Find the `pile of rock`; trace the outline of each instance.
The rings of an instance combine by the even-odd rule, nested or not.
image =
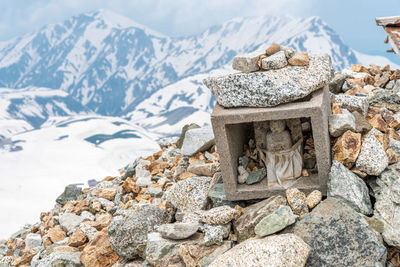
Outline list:
[[[219,105],[226,107],[272,107],[283,103],[287,103],[304,98],[313,92],[325,86],[331,79],[333,74],[333,70],[330,57],[327,55],[310,55],[306,52],[296,54],[295,50],[289,47],[282,47],[277,44],[273,44],[264,51],[259,51],[248,54],[239,55],[234,58],[233,65],[233,69],[240,71],[240,72],[222,76],[206,78],[203,82],[212,92],[216,98]]]
[[[0,242],[0,266],[189,266],[386,266],[400,266],[400,162],[395,163],[396,153],[400,153],[398,114],[396,101],[375,103],[372,98],[381,90],[395,95],[390,89],[376,89],[365,95],[347,93],[357,87],[346,89],[353,79],[360,79],[364,72],[345,71],[337,74],[329,87],[333,90],[331,127],[334,160],[331,169],[328,185],[328,197],[324,200],[320,191],[314,191],[307,195],[295,188],[287,189],[284,195],[276,195],[265,200],[233,202],[226,199],[212,130],[208,127],[187,126],[179,140],[163,140],[162,150],[146,158],[140,158],[122,170],[119,176],[105,178],[95,186],[83,190],[73,185],[67,186],[51,211],[40,213],[40,223],[26,226],[6,240]],[[247,159],[241,158],[240,163],[248,172],[258,168],[251,148],[255,146],[249,143]],[[307,155],[313,155],[310,136],[304,134]],[[344,121],[353,128],[341,129],[336,126]],[[354,66],[352,70],[365,70]],[[340,94],[335,86],[340,86]],[[392,77],[396,72],[390,71]]]
[[[358,175],[363,178],[369,175],[379,176],[389,164],[393,164],[397,162],[399,158],[399,150],[396,146],[396,142],[400,140],[400,136],[397,132],[400,128],[400,114],[396,114],[398,109],[396,101],[386,101],[377,100],[383,95],[393,98],[398,97],[395,85],[400,83],[399,71],[391,71],[388,66],[380,68],[374,64],[369,68],[353,64],[352,71],[345,71],[341,73],[337,73],[330,85],[332,96],[332,114],[329,119],[329,129],[331,136],[337,138],[334,143],[333,151],[335,160],[339,161]],[[382,88],[378,86],[387,86]]]
[[[243,72],[248,73],[263,70],[279,69],[285,67],[289,64],[293,66],[305,66],[309,65],[309,56],[307,52],[300,53],[296,53],[294,49],[290,47],[283,47],[276,43],[274,43],[265,50],[252,52],[247,54],[241,55],[235,57],[233,63],[233,69]]]

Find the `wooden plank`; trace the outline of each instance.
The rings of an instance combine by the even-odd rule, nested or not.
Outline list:
[[[392,16],[390,17],[386,17],[376,18],[376,24],[379,26],[394,25],[392,24],[399,25],[400,25],[400,16]]]

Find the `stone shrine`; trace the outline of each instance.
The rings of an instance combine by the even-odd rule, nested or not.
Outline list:
[[[280,193],[284,193],[286,189],[295,187],[304,192],[319,190],[325,195],[330,163],[330,143],[328,125],[328,117],[331,113],[330,108],[329,90],[326,86],[333,74],[330,58],[326,55],[310,55],[303,53],[296,54],[294,50],[274,44],[264,52],[258,52],[237,56],[234,60],[233,68],[242,72],[204,79],[204,83],[216,96],[217,102],[211,117],[217,147],[221,160],[221,169],[226,195],[229,200],[238,200],[264,198]]]

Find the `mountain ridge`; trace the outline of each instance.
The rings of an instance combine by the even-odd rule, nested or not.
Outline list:
[[[239,17],[211,27],[197,35],[176,38],[163,35],[124,16],[105,10],[98,10],[71,17],[63,22],[44,26],[39,31],[15,38],[7,42],[0,43],[0,86],[10,88],[48,88],[65,91],[68,95],[90,111],[99,115],[128,117],[136,121],[143,118],[134,117],[134,114],[140,114],[141,105],[161,90],[167,92],[165,88],[172,88],[182,80],[215,70],[229,69],[232,58],[239,53],[249,52],[264,47],[273,42],[292,47],[299,51],[308,51],[312,53],[329,53],[337,69],[347,67],[352,64],[373,59],[382,59],[382,57],[364,55],[348,47],[336,32],[319,17],[297,18],[286,16]],[[209,112],[213,105],[204,104],[205,110],[198,107],[193,111]],[[164,113],[173,112],[173,110],[164,110]],[[146,118],[150,115],[148,106]],[[390,61],[383,59],[383,63]]]

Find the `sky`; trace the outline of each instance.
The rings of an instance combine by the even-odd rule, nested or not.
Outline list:
[[[400,0],[271,0],[254,0],[250,1],[238,0],[104,0],[0,0],[0,9],[2,13],[0,17],[0,42],[23,34],[37,30],[46,24],[60,22],[71,16],[101,8],[111,10],[126,16],[139,23],[170,36],[184,36],[197,34],[213,25],[220,24],[234,17],[272,15],[289,15],[297,17],[319,16],[329,24],[343,39],[349,46],[361,52],[371,54],[388,55],[384,51],[391,48],[382,42],[386,36],[383,29],[375,25],[375,17],[400,15]],[[398,62],[399,58],[393,55],[388,57]]]

